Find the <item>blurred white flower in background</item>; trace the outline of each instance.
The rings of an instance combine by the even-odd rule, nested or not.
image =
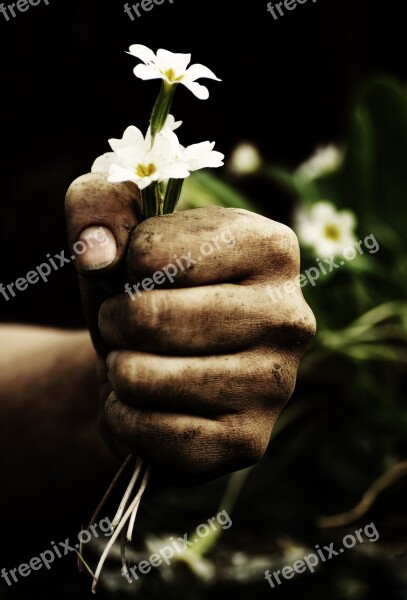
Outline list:
[[[302,208],[297,211],[294,221],[294,228],[302,245],[312,247],[315,254],[321,258],[326,258],[340,254],[346,248],[354,245],[357,240],[355,236],[356,219],[355,215],[351,211],[345,210],[338,211],[334,205],[328,202],[318,202],[307,210]]]
[[[296,172],[298,176],[307,181],[335,171],[341,166],[343,159],[343,152],[336,146],[332,144],[327,146],[317,148],[314,154],[309,159],[299,166]]]
[[[262,163],[262,160],[259,152],[255,146],[249,143],[242,143],[236,147],[231,156],[229,167],[233,172],[239,175],[243,175],[256,172],[260,167]]]

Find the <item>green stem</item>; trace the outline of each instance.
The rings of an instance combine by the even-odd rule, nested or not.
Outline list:
[[[218,514],[224,511],[230,516],[246,480],[253,467],[250,467],[234,473],[229,478],[227,486],[218,509]],[[191,551],[200,556],[207,554],[215,545],[223,533],[223,528],[219,525],[216,530],[211,530],[209,534],[195,543],[191,549]]]
[[[175,209],[180,197],[184,180],[182,179],[170,179],[168,182],[164,200],[163,210],[163,214],[173,213]]]
[[[162,201],[159,189],[159,184],[156,182],[152,182],[147,188],[143,189],[141,193],[142,197],[142,203],[143,213],[145,218],[153,217],[162,214]]]
[[[152,138],[152,144],[154,143],[154,139],[156,134],[161,131],[165,123],[171,107],[175,91],[178,84],[173,84],[171,85],[164,81],[163,80],[159,95],[153,109],[150,121]]]

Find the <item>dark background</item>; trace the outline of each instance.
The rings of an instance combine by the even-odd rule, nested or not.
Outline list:
[[[131,72],[137,61],[124,53],[133,42],[192,54],[192,61],[208,65],[224,82],[208,82],[211,98],[203,103],[182,87],[178,92],[172,113],[185,121],[180,135],[184,145],[210,138],[227,157],[238,142],[245,140],[255,143],[269,162],[291,166],[301,163],[319,144],[347,139],[350,109],[360,82],[382,73],[405,79],[405,20],[401,13],[404,4],[382,0],[311,0],[276,21],[266,11],[266,1],[236,2],[169,0],[132,22],[123,11],[124,2],[93,0],[49,0],[7,22],[0,13],[0,44],[2,77],[0,121],[2,140],[0,223],[0,282],[6,284],[21,277],[51,256],[66,248],[62,200],[71,180],[89,170],[95,157],[107,151],[109,137],[119,137],[130,123],[146,130],[151,109],[159,88],[159,82],[140,82]],[[260,463],[249,486],[245,488],[241,507],[247,514],[236,529],[236,547],[252,544],[253,535],[261,548],[280,531],[295,533],[311,522],[307,510],[319,512],[318,495],[337,493],[334,485],[329,486],[333,452],[341,457],[336,430],[347,432],[356,416],[349,408],[356,375],[348,369],[342,378],[336,360],[324,375],[332,380],[329,399],[335,410],[330,421],[318,405],[309,419],[315,427],[313,444],[305,440],[302,422],[295,438],[290,430],[274,443],[274,454]],[[83,326],[75,269],[71,264],[52,274],[48,283],[38,283],[8,302],[0,295],[0,320],[77,327]],[[289,222],[290,204],[275,190],[248,179],[243,188],[265,214]],[[175,522],[180,513],[177,490],[172,504],[160,498],[145,512],[154,526],[167,510],[166,524]],[[56,568],[51,597],[75,596],[76,585],[89,586],[73,577],[62,585]],[[38,533],[25,532],[43,551],[52,539],[65,539],[69,515],[61,516],[61,535],[42,530],[43,546]],[[298,396],[322,398],[326,388],[322,376],[316,383],[304,384]],[[36,554],[16,535],[14,540],[20,560],[7,559],[9,568]],[[312,589],[308,597],[302,579],[286,590],[287,597],[324,598]],[[193,527],[197,521],[188,511],[209,493],[197,490],[182,498]],[[285,467],[288,446],[307,449],[288,473]],[[29,593],[22,590],[22,597],[36,598],[31,587],[47,585],[43,576],[28,579]],[[351,432],[339,442],[354,451],[362,436]],[[327,472],[317,464],[332,435],[332,453],[327,452]],[[378,588],[368,599],[401,598]],[[359,498],[355,481],[343,478],[342,492],[349,488]],[[375,565],[375,581],[388,578],[384,566]],[[369,580],[373,562],[357,568]],[[332,577],[326,567],[325,576],[335,582],[342,567],[336,567]],[[366,395],[366,416],[371,409],[373,392]],[[257,585],[267,597],[272,593],[260,579]],[[214,482],[216,496],[224,483]],[[384,512],[394,514],[389,500]],[[317,429],[325,418],[329,426]],[[318,539],[312,531],[309,536],[312,543]],[[216,173],[227,178],[226,169]],[[333,396],[344,394],[335,404]],[[372,445],[380,438],[372,435]],[[247,597],[246,588],[239,597]],[[33,520],[33,529],[40,525]]]
[[[208,65],[224,82],[208,82],[211,98],[203,103],[182,87],[177,94],[173,112],[184,121],[182,140],[185,145],[206,139],[216,140],[218,148],[227,155],[240,140],[256,142],[267,159],[287,165],[299,164],[320,142],[339,141],[347,134],[349,108],[358,83],[370,75],[385,72],[401,77],[404,73],[402,4],[381,0],[321,0],[304,4],[275,22],[262,0],[244,3],[211,1],[169,0],[132,22],[123,10],[124,3],[115,1],[50,0],[49,7],[42,3],[8,21],[0,14],[0,34],[2,85],[0,120],[2,139],[0,226],[1,259],[0,280],[7,285],[65,247],[62,199],[71,180],[88,171],[95,157],[108,150],[107,138],[120,136],[129,123],[147,129],[149,114],[159,86],[158,81],[142,83],[131,72],[137,61],[124,53],[132,43],[192,53],[192,61]],[[38,283],[7,302],[0,296],[1,320],[73,326],[83,325],[73,265],[52,274],[48,284]],[[269,190],[256,186],[245,190],[268,216],[287,221],[288,211]]]

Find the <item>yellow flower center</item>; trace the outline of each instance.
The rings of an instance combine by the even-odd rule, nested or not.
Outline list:
[[[340,239],[341,235],[341,231],[339,227],[335,225],[331,224],[329,224],[325,226],[324,231],[324,236],[329,239],[333,241],[337,241]]]
[[[176,75],[173,69],[171,68],[170,67],[164,74],[168,79],[170,82],[175,83],[176,83],[182,80],[183,79],[183,75],[176,77]]]
[[[152,163],[148,164],[149,165],[138,164],[135,170],[137,176],[141,178],[148,177],[155,173],[157,170],[156,166]]]

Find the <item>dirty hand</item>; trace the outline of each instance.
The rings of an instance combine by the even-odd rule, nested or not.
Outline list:
[[[296,235],[285,226],[245,210],[207,207],[148,219],[140,223],[138,190],[133,184],[112,184],[101,173],[82,176],[72,184],[67,193],[66,210],[69,242],[72,246],[79,240],[87,244],[97,232],[103,244],[93,244],[76,260],[85,310],[93,340],[100,359],[101,394],[105,419],[114,438],[125,445],[135,454],[172,471],[201,476],[214,476],[248,466],[259,460],[266,450],[274,423],[293,391],[300,358],[315,330],[315,320],[297,284],[294,291],[271,301],[267,291],[268,286],[282,286],[288,281],[294,281],[299,272],[299,251]]]

